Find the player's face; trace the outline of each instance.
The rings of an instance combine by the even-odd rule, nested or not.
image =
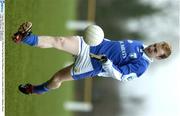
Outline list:
[[[157,43],[150,45],[146,48],[145,49],[146,54],[150,57],[152,58],[161,59],[159,56],[163,55],[165,53],[162,47],[162,43],[160,42],[161,43]]]

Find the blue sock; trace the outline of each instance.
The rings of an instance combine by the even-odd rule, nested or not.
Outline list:
[[[47,86],[48,82],[46,82],[40,85],[34,86],[32,93],[41,94],[46,92],[50,90],[47,88]]]
[[[38,44],[38,36],[31,33],[29,34],[31,35],[27,35],[22,41],[22,42],[31,46],[34,46]]]

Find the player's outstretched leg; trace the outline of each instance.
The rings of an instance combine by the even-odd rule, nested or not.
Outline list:
[[[57,36],[41,36],[33,34],[32,33],[31,31],[32,27],[32,23],[30,22],[26,22],[22,24],[21,24],[16,33],[12,36],[12,40],[16,43],[23,43],[32,46],[34,46],[42,48],[56,48],[56,49],[64,51],[69,53],[73,55],[78,55],[79,51],[80,36],[71,36],[67,37]]]
[[[62,82],[66,81],[73,80],[72,75],[71,77],[70,71],[72,67],[72,65],[69,66],[61,70],[54,74],[52,78],[48,81],[39,85],[34,85],[27,83],[29,84],[23,84],[19,85],[18,89],[21,91],[19,92],[21,92],[28,95],[29,94],[42,94],[49,91],[50,90],[55,89],[60,87]]]

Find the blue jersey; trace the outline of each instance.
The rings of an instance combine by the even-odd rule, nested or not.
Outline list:
[[[119,80],[130,80],[134,78],[139,77],[145,72],[151,61],[144,52],[144,44],[139,41],[130,40],[120,41],[111,41],[107,39],[104,39],[102,43],[100,45],[96,46],[90,47],[90,53],[92,53],[98,55],[106,55],[107,59],[108,57],[108,62],[103,64],[98,61],[94,59],[91,59],[92,64],[94,69],[94,73],[90,76],[94,76],[98,74],[100,76],[111,76]]]

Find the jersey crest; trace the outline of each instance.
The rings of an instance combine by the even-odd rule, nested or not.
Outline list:
[[[135,53],[130,53],[130,55],[129,55],[131,59],[136,59],[137,58],[137,54]]]

